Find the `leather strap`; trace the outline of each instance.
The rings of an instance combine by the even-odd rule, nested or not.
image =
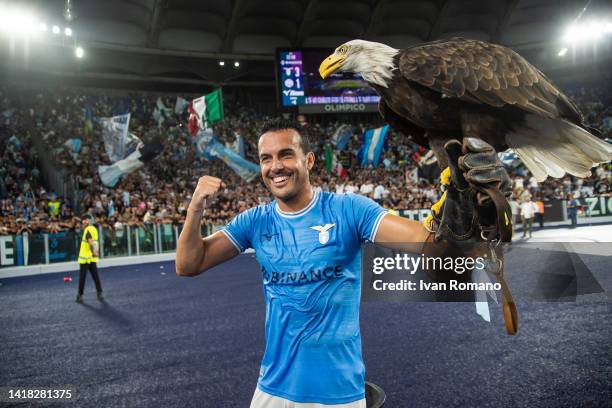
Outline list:
[[[490,271],[497,279],[501,286],[502,308],[505,326],[508,334],[511,335],[515,335],[518,331],[519,320],[518,311],[515,300],[514,300],[504,276],[504,266],[503,257],[497,257],[494,248],[492,251],[492,260],[497,262],[498,266],[497,270]],[[425,244],[431,244],[435,243],[435,233],[430,233],[425,241]]]
[[[489,231],[489,236],[485,237],[490,241],[496,239],[502,242],[511,242],[512,238],[512,212],[507,200],[498,188],[483,187],[478,189],[490,197],[496,209],[496,226]],[[504,319],[507,332],[510,335],[515,335],[518,330],[518,309],[506,281],[504,277],[504,263],[502,258],[497,260],[499,264],[498,272],[495,274],[501,287],[502,293],[502,306]],[[496,252],[493,248],[492,253]]]
[[[495,250],[492,250],[492,255],[498,263],[498,267],[497,272],[492,272],[496,277],[501,286],[502,296],[502,307],[505,325],[508,335],[514,335],[517,333],[519,320],[517,307],[506,281],[504,277],[504,264],[503,259],[496,258]]]
[[[498,188],[484,187],[478,187],[478,191],[489,196],[494,204],[496,211],[496,230],[491,231],[497,236],[485,237],[489,240],[498,239],[502,242],[511,242],[512,238],[512,212],[509,204],[507,200]]]

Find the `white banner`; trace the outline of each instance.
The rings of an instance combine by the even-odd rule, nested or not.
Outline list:
[[[103,138],[106,152],[112,162],[115,162],[122,159],[127,156],[129,150],[135,150],[135,147],[132,148],[131,144],[135,143],[137,146],[140,141],[137,137],[129,134],[130,113],[126,114],[120,115],[109,118],[102,118],[101,122],[103,130]]]

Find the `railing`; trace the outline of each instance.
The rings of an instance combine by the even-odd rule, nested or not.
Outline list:
[[[81,243],[82,231],[63,231],[58,233],[32,234],[25,233],[17,236],[0,236],[0,267],[24,266],[76,261]],[[99,233],[100,259],[106,258],[166,253],[175,251],[179,235],[182,229],[182,225],[170,224],[147,224],[137,227],[125,226],[118,229],[98,228]],[[201,230],[202,236],[206,236],[223,227],[214,225],[203,225]]]
[[[60,262],[76,261],[83,231],[76,230],[57,233],[10,236],[0,236],[0,267],[45,264]],[[125,226],[119,229],[98,228],[99,232],[100,258],[166,253],[175,251],[178,238],[182,229],[182,225],[168,224],[147,224],[143,226],[135,227]],[[612,216],[612,196],[585,197],[582,201],[583,211],[578,214],[579,218],[594,219]],[[545,223],[551,223],[567,222],[568,218],[564,200],[552,200],[545,203]],[[421,221],[430,213],[429,209],[399,210],[401,216]],[[201,232],[202,236],[207,236],[221,229],[222,225],[210,225],[202,225]]]

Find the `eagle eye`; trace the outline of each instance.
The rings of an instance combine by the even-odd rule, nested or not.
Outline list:
[[[340,47],[339,46],[338,53],[343,55],[347,53],[348,49],[349,48],[345,45],[344,45]]]

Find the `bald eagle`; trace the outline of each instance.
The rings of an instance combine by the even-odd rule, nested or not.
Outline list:
[[[414,141],[433,150],[441,167],[446,167],[448,161],[442,147],[446,141],[469,136],[484,139],[499,152],[512,148],[539,182],[545,180],[547,176],[562,177],[566,172],[578,177],[589,177],[592,166],[612,160],[612,145],[594,136],[576,105],[554,85],[546,76],[517,53],[506,47],[481,41],[457,38],[421,44],[401,50],[379,43],[360,40],[353,40],[341,45],[320,64],[319,73],[324,80],[334,72],[351,72],[360,74],[380,95],[379,111],[384,120],[399,132],[412,137]]]

